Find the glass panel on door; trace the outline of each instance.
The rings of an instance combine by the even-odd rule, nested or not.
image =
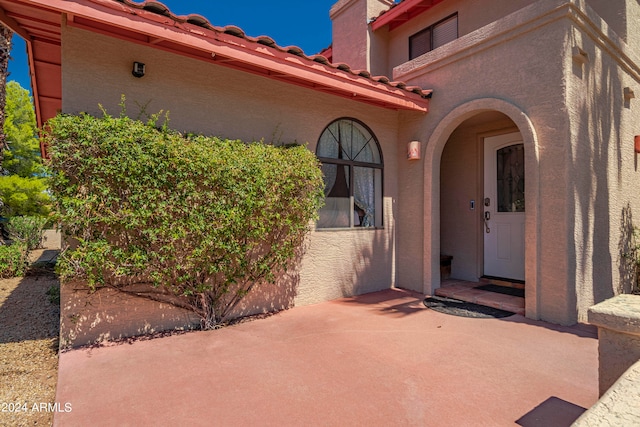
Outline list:
[[[522,143],[501,148],[497,152],[497,212],[525,212],[525,193],[524,158],[524,147]]]

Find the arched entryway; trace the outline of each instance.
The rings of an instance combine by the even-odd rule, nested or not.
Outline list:
[[[499,276],[526,283],[526,316],[538,318],[537,287],[538,215],[537,211],[538,189],[536,140],[533,128],[525,114],[512,104],[496,99],[481,99],[472,101],[453,110],[442,120],[431,135],[425,151],[425,252],[424,279],[425,293],[432,294],[440,285],[440,254],[453,255],[451,275],[458,279],[477,282],[483,276]],[[503,255],[509,250],[509,257],[494,257],[500,250]],[[500,181],[499,174],[508,176],[509,181]],[[505,258],[510,258],[511,265],[504,265]],[[526,181],[526,199],[523,185]],[[507,175],[504,168],[512,169]]]

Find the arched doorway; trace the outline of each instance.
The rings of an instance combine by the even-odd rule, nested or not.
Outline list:
[[[455,109],[442,119],[430,138],[425,151],[425,255],[424,276],[425,293],[432,294],[440,285],[440,255],[452,255],[451,276],[461,280],[477,282],[483,276],[495,276],[528,283],[526,290],[526,316],[538,318],[537,289],[537,170],[535,134],[528,118],[512,104],[497,99],[482,99],[470,102]]]

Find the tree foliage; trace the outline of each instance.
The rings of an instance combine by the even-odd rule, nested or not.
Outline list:
[[[31,97],[27,89],[22,88],[19,83],[10,80],[6,87],[6,115],[4,127],[8,149],[4,154],[3,165],[6,174],[24,177],[32,177],[42,175],[43,169],[40,153],[40,146],[37,136],[37,129],[34,109]]]
[[[299,249],[323,199],[322,175],[315,156],[306,148],[299,146],[289,148],[193,135],[185,136],[165,128],[157,129],[154,121],[144,123],[124,117],[114,118],[105,113],[104,117],[59,115],[49,122],[46,142],[50,148],[51,187],[59,217],[66,233],[78,241],[77,247],[64,253],[59,261],[59,271],[64,279],[75,276],[84,277],[90,286],[119,283],[124,278],[144,278],[185,298],[202,319],[203,328],[211,328],[226,320],[233,309],[246,294],[261,283],[274,281],[278,272],[287,268]]]
[[[3,214],[8,217],[19,216],[43,216],[48,213],[50,201],[50,197],[47,192],[46,179],[39,177],[23,177],[16,175],[10,175],[6,176],[0,176],[0,197],[3,203]]]
[[[49,211],[50,198],[47,192],[46,178],[42,175],[44,171],[40,153],[34,109],[29,92],[14,81],[10,81],[6,87],[6,101],[4,131],[8,148],[4,150],[2,164],[3,174],[0,178],[0,197],[3,203],[2,214],[9,217],[26,215],[35,216],[46,216]]]

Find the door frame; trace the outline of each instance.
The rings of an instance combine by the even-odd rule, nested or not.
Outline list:
[[[486,253],[487,249],[486,240],[486,224],[483,217],[484,213],[487,209],[484,205],[485,198],[489,196],[486,191],[487,180],[492,178],[486,176],[485,172],[488,170],[488,166],[494,169],[498,166],[492,162],[491,165],[487,165],[486,139],[492,138],[505,137],[506,141],[495,144],[496,149],[502,148],[517,144],[522,144],[526,160],[526,148],[521,134],[517,128],[509,128],[481,135],[479,139],[481,139],[479,161],[482,172],[482,178],[479,184],[481,194],[480,201],[480,216],[481,234],[479,247],[481,248],[480,253],[481,262],[479,264],[480,276],[486,275],[496,277],[515,280],[525,280],[525,275],[526,255],[524,250],[526,237],[526,200],[525,203],[525,211],[520,214],[524,228],[522,235],[522,252],[521,256],[522,268],[522,277],[510,277],[511,273],[497,274],[486,274],[487,263]],[[495,209],[489,209],[494,217],[490,221],[488,227],[496,227],[496,218],[499,217]],[[497,194],[491,194],[491,207],[495,207],[497,200]],[[526,181],[527,169],[525,160],[524,169],[526,187]]]

